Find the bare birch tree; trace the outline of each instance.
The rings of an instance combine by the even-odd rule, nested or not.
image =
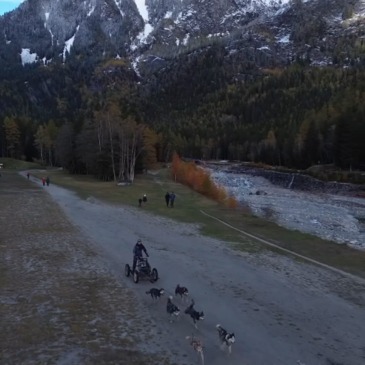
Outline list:
[[[35,135],[35,145],[39,152],[41,161],[41,164],[44,164],[45,160],[44,159],[44,150],[46,134],[43,125],[39,125],[39,126]]]
[[[119,179],[128,181],[133,182],[135,177],[135,167],[137,159],[143,151],[144,146],[143,141],[143,137],[145,126],[136,122],[131,116],[121,121],[118,128],[119,146]]]

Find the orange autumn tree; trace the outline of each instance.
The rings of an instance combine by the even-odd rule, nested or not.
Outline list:
[[[235,198],[228,195],[224,188],[214,183],[211,178],[209,172],[198,166],[193,162],[185,162],[181,160],[177,153],[174,153],[172,161],[172,170],[173,178],[177,181],[208,197],[213,199],[216,201],[227,204],[230,207],[235,208],[238,204]]]

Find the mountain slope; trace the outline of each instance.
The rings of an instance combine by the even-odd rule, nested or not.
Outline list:
[[[231,52],[240,52],[250,47],[256,52],[263,53],[268,57],[284,62],[297,56],[305,57],[315,64],[332,64],[338,41],[347,35],[361,38],[364,34],[364,22],[365,4],[364,0],[347,1],[343,0],[308,1],[294,0],[228,0],[223,2],[219,0],[202,1],[184,0],[169,0],[163,1],[147,0],[143,6],[143,0],[136,3],[132,0],[111,0],[63,1],[27,0],[16,10],[0,18],[0,65],[3,70],[22,64],[58,62],[64,63],[73,57],[103,59],[128,56],[138,72],[147,73],[166,66],[166,62],[180,54],[190,52],[218,42],[224,42]]]
[[[362,143],[363,129],[361,123],[365,58],[365,0],[293,0],[289,1],[237,0],[213,1],[173,0],[104,0],[69,0],[63,1],[27,0],[15,11],[0,17],[0,142],[3,156],[7,153],[3,127],[5,118],[17,116],[29,135],[33,135],[38,124],[47,125],[51,120],[59,127],[71,121],[76,136],[95,117],[95,113],[114,105],[124,119],[128,116],[153,128],[162,138],[155,146],[162,157],[174,148],[191,157],[247,159],[303,168],[319,160],[329,164],[336,159],[341,166],[362,166],[363,157],[357,150]],[[24,138],[28,146],[33,146],[32,138]]]
[[[18,9],[6,15],[0,19],[0,49],[2,66],[7,66],[11,63],[20,63],[24,64],[36,62],[44,64],[51,62],[64,62],[72,55],[104,57],[114,57],[118,54],[125,55],[131,38],[137,35],[143,26],[143,21],[133,0],[116,1],[110,0],[103,1],[99,0],[79,1],[61,1],[27,0]]]

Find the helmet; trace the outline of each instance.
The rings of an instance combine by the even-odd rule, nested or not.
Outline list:
[[[137,242],[137,244],[142,244],[142,240],[140,239],[138,239]]]

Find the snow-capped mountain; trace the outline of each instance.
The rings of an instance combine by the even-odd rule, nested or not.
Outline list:
[[[336,43],[339,37],[348,34],[355,34],[362,40],[364,26],[365,0],[188,0],[26,0],[17,10],[0,17],[0,66],[4,70],[15,65],[37,64],[46,64],[50,62],[67,62],[71,59],[129,57],[137,72],[153,69],[166,66],[166,61],[182,53],[205,47],[215,42],[224,42],[232,54],[251,48],[262,57],[268,57],[280,63],[296,56],[305,57],[315,64],[327,64],[333,62],[332,51],[336,49]]]
[[[63,1],[27,0],[16,10],[3,16],[0,20],[0,48],[1,52],[10,62],[19,62],[23,64],[35,62],[46,63],[53,61],[66,62],[68,57],[72,54],[92,54],[97,56],[102,54],[108,58],[119,54],[125,55],[131,40],[136,37],[143,25],[143,21],[133,0],[91,0],[83,1],[67,0]]]

